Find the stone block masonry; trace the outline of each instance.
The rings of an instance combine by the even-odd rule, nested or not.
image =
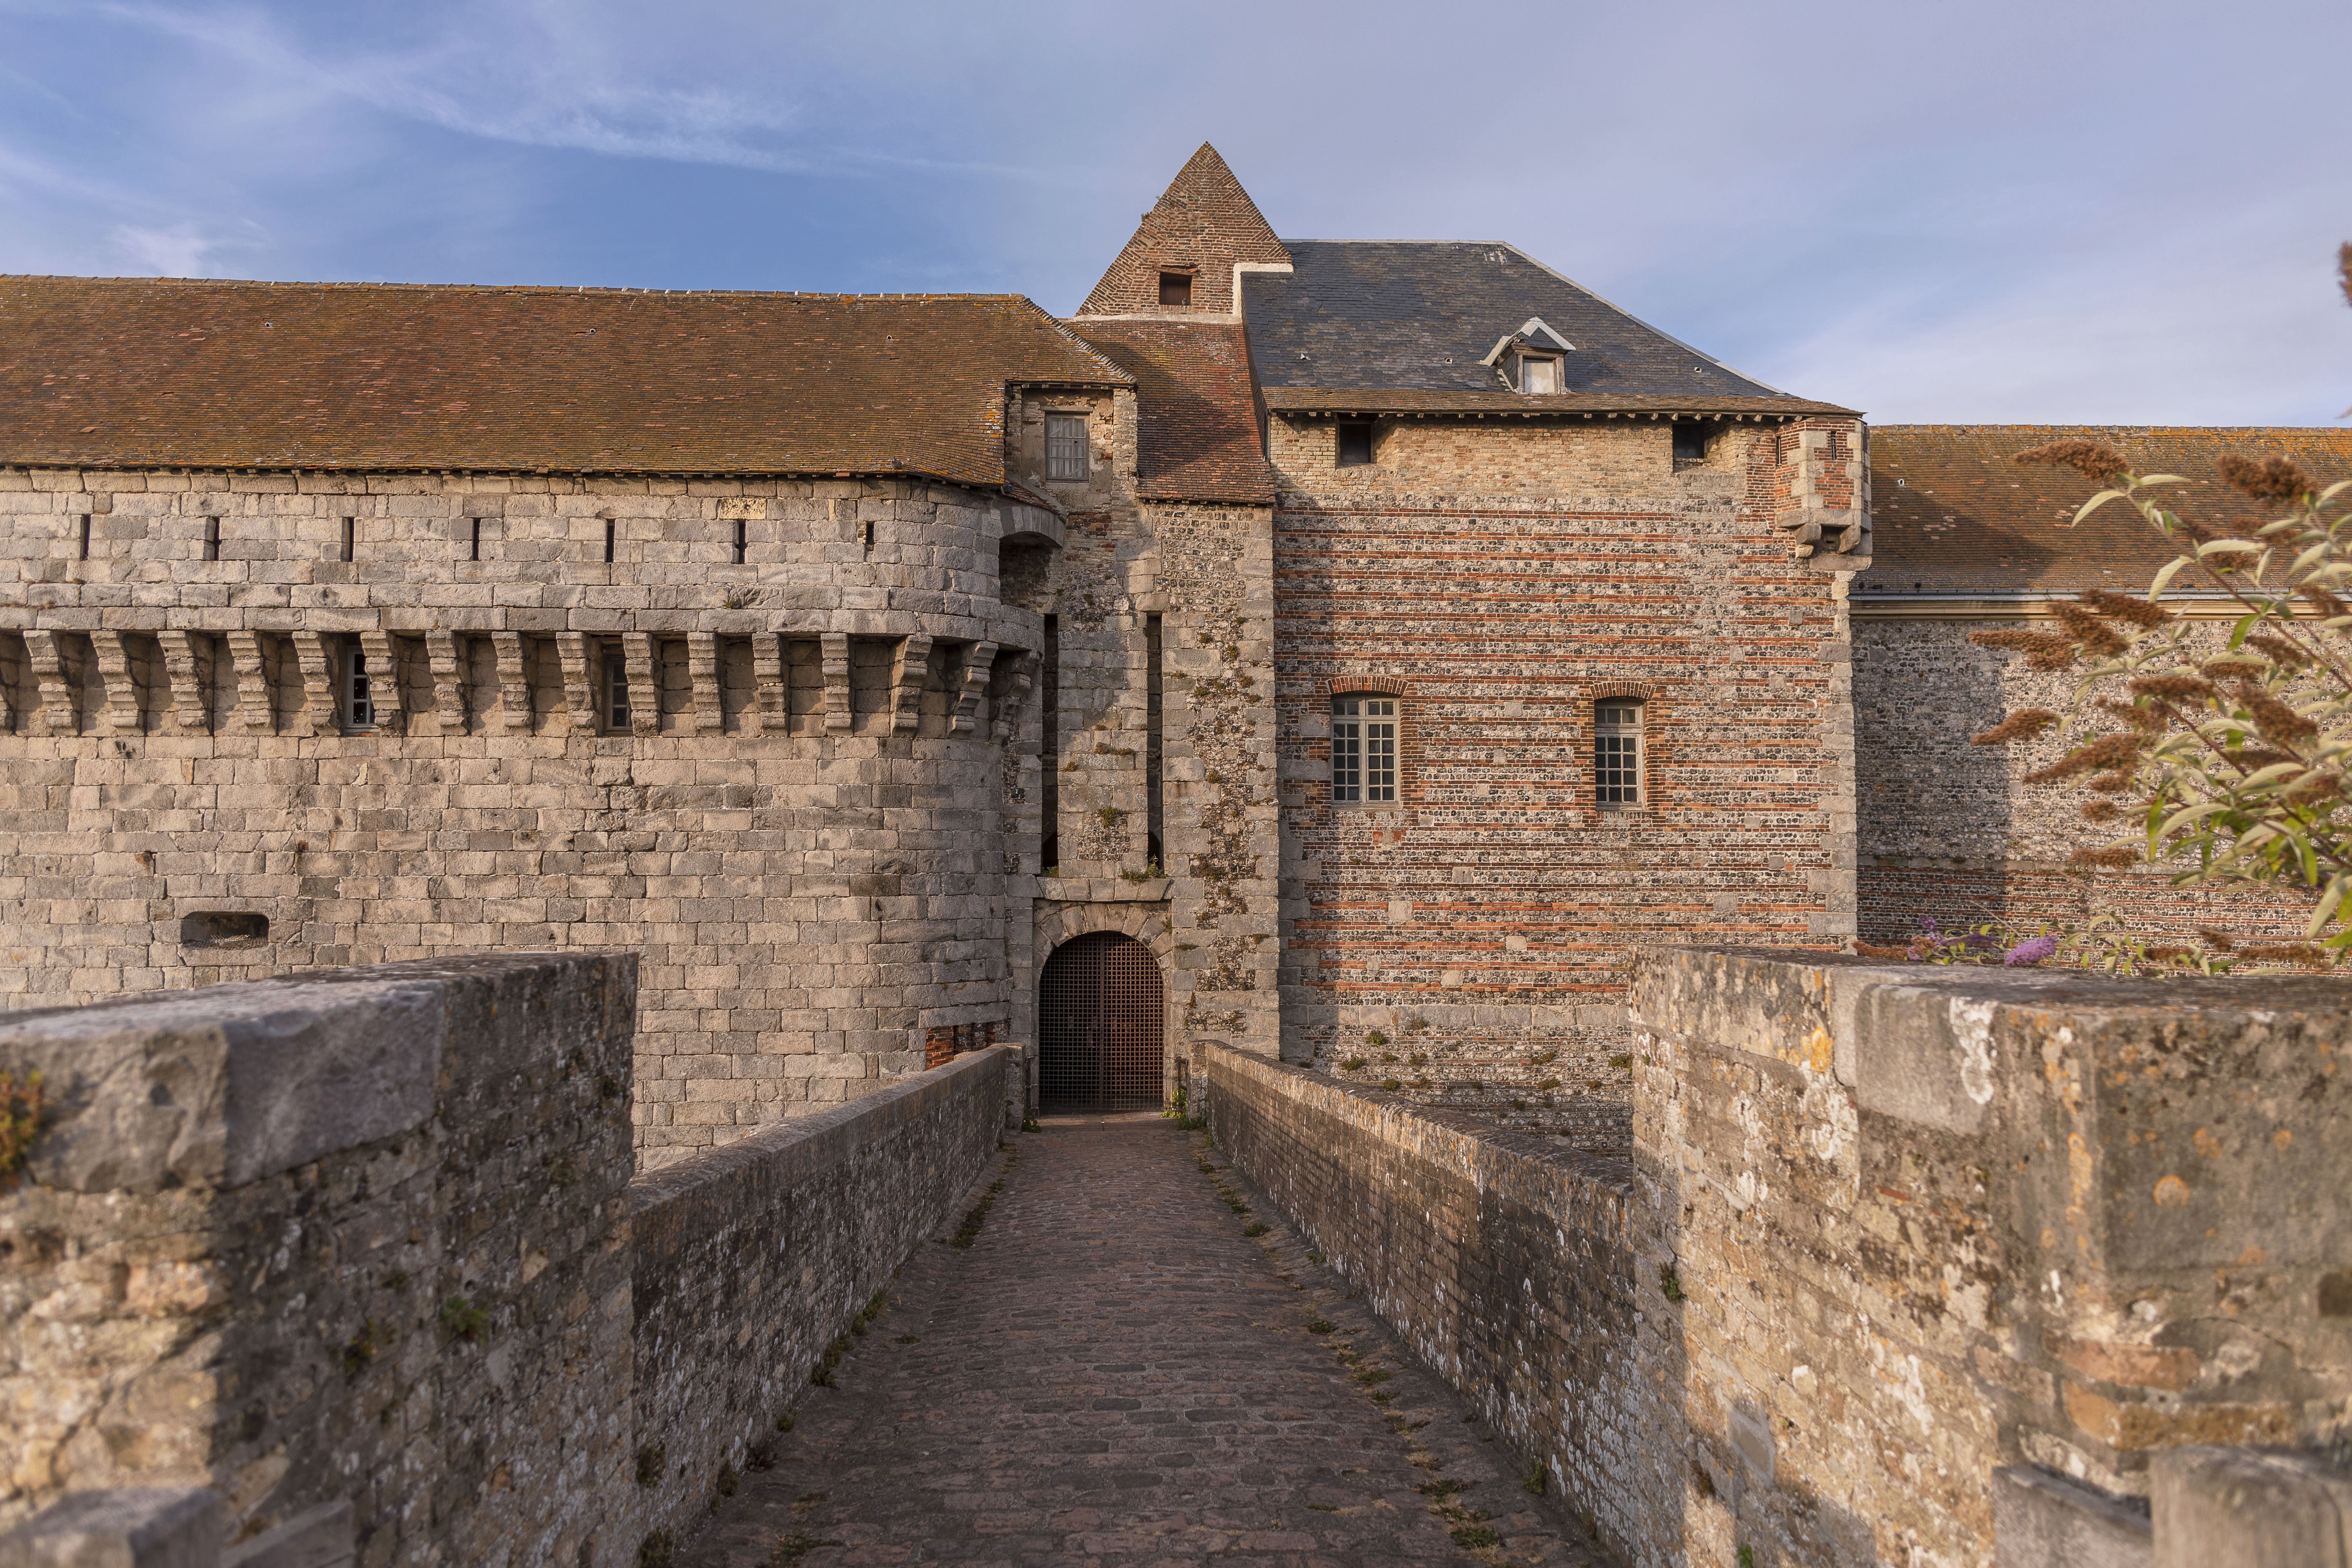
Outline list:
[[[636,948],[644,967],[635,1112],[640,1152],[653,1165],[920,1070],[929,1030],[992,1026],[1010,1042],[1027,1040],[1025,915],[1038,824],[1017,782],[1034,773],[1040,614],[996,596],[1000,552],[1053,552],[1062,525],[1039,509],[938,484],[805,480],[676,481],[395,475],[323,476],[0,471],[0,994],[16,1005],[63,1005],[322,965],[388,962],[488,949]],[[91,557],[79,557],[78,516],[99,520]],[[357,520],[352,559],[339,552],[342,518]]]
[[[1608,1543],[1641,1568],[1734,1561],[1745,1546],[1758,1563],[2041,1564],[2031,1542],[2133,1539],[2163,1452],[2198,1444],[2323,1449],[2352,1434],[2352,1239],[2342,1204],[2352,1106],[2340,1064],[2352,1037],[2352,986],[2323,981],[2121,982],[2021,972],[1888,968],[1838,956],[1663,948],[1642,954],[1633,978],[1634,1158],[1600,1162],[1296,1069],[1218,1053],[1210,1068],[1210,1120],[1220,1143],[1421,1352],[1543,1466]],[[2056,1479],[2012,1498],[1995,1489],[2003,1467]],[[2157,1561],[2189,1561],[2163,1539],[2159,1507]]]
[[[218,1495],[230,1540],[307,1531],[329,1509],[365,1564],[626,1566],[657,1532],[681,1535],[706,1515],[724,1468],[742,1466],[835,1336],[992,1159],[1008,1105],[1009,1052],[985,1047],[857,1100],[633,1179],[627,1112],[636,963],[629,954],[521,953],[317,973],[80,1008],[0,1015],[0,1072],[41,1072],[54,1109],[0,1217],[0,1531],[69,1492],[200,1487]]]

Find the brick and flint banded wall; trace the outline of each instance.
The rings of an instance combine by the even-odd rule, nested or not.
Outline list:
[[[1034,869],[1037,609],[999,597],[1002,560],[1024,595],[1051,566],[1063,524],[1045,510],[919,483],[593,481],[541,478],[230,475],[0,471],[0,993],[19,1005],[68,1003],[300,968],[500,948],[632,946],[644,959],[636,1115],[643,1157],[653,1164],[920,1068],[927,1030],[992,1024],[1025,1041],[1026,873]],[[374,733],[347,734],[339,662],[356,648],[373,675]],[[268,940],[213,940],[204,913],[266,917]],[[630,716],[612,723],[616,680]]]
[[[305,973],[84,1007],[0,1015],[0,1073],[40,1072],[50,1109],[27,1165],[0,1207],[0,1533],[67,1493],[127,1487],[209,1487],[226,1498],[229,1540],[238,1540],[345,1501],[363,1563],[626,1568],[656,1533],[681,1542],[709,1513],[723,1467],[740,1468],[797,1397],[823,1353],[921,1239],[952,1220],[1019,1105],[1014,1058],[997,1047],[633,1179],[628,1120],[635,955],[544,952],[489,955]]]
[[[1284,487],[1275,522],[1286,1058],[1559,1134],[1597,1151],[1624,1147],[1630,1077],[1624,1001],[1630,955],[1645,945],[1705,938],[1835,947],[1853,931],[1851,676],[1843,590],[1864,552],[1858,421],[1810,419],[1788,426],[1723,423],[1699,462],[1676,462],[1666,422],[1381,421],[1371,465],[1337,468],[1332,419],[1275,417],[1270,447]],[[1392,695],[1400,716],[1400,797],[1391,808],[1330,802],[1328,700],[1349,690]],[[1636,809],[1600,809],[1592,778],[1594,702],[1615,696],[1644,702],[1648,800]]]
[[[1631,1163],[1580,1157],[1303,1070],[1219,1053],[1210,1073],[1210,1125],[1244,1171],[1409,1341],[1549,1475],[1561,1498],[1636,1568],[1733,1562],[1746,1546],[1758,1563],[1992,1564],[1997,1467],[2033,1467],[2129,1506],[2149,1494],[2151,1460],[2179,1445],[2325,1447],[2352,1433],[2352,1226],[2340,1202],[2352,1141],[2352,988],[2335,981],[2126,982],[2028,972],[1888,966],[1841,956],[1675,948],[1642,953],[1633,985],[1635,1152]]]
[[[2227,886],[2174,887],[2171,870],[2085,873],[2066,864],[2072,851],[2131,838],[2129,823],[2102,826],[2082,821],[2078,808],[2091,797],[2079,784],[2034,785],[2023,776],[2056,760],[2064,749],[2054,731],[2035,741],[1994,747],[1969,743],[2017,708],[2043,707],[2064,713],[2072,706],[2076,674],[2032,672],[2021,654],[1977,647],[1968,637],[1979,628],[2048,625],[2039,605],[1926,615],[1917,602],[1864,596],[1853,607],[1860,936],[1887,945],[1916,936],[1925,919],[1949,933],[1989,921],[2028,930],[2112,914],[2143,940],[2194,943],[2203,927],[2254,939],[2301,940],[2313,903],[2295,892]],[[2228,620],[2204,622],[2216,646],[2226,638]],[[1866,595],[1873,580],[1864,575],[1856,589]]]

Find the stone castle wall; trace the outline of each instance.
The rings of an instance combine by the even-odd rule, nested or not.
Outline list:
[[[383,476],[362,479],[1,473],[0,660],[9,727],[0,737],[0,988],[20,1003],[63,1003],[298,968],[513,947],[636,947],[644,955],[638,1137],[654,1163],[919,1068],[927,1031],[977,1023],[1025,1040],[1009,939],[1034,859],[1034,788],[1040,612],[997,596],[1001,552],[1034,578],[1062,529],[1044,510],[908,482],[637,483]],[[374,731],[352,733],[338,675],[354,652],[374,671]],[[220,916],[267,918],[268,940],[251,937]]]
[[[1284,488],[1275,523],[1286,943],[1286,1048],[1289,1058],[1569,1135],[1590,1148],[1622,1147],[1630,1079],[1623,985],[1634,949],[1698,937],[1834,946],[1853,931],[1850,675],[1842,584],[1860,559],[1833,552],[1792,560],[1789,517],[1852,514],[1859,431],[1852,420],[1720,427],[1701,461],[1677,463],[1665,423],[1382,422],[1370,466],[1336,467],[1332,420],[1276,417],[1270,448]],[[1328,699],[1353,689],[1393,695],[1400,708],[1400,797],[1393,806],[1333,805],[1329,795]],[[1644,701],[1649,799],[1632,809],[1602,809],[1592,787],[1593,703],[1618,695]]]

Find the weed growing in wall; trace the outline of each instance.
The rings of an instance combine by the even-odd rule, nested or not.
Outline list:
[[[455,1339],[478,1343],[491,1324],[491,1314],[470,1302],[464,1295],[452,1295],[444,1300],[438,1316],[444,1330]]]
[[[0,1194],[14,1190],[44,1119],[43,1079],[37,1071],[29,1072],[20,1079],[12,1072],[0,1071]]]

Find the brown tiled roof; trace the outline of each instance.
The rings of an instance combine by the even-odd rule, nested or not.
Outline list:
[[[2132,509],[2113,502],[2076,527],[2065,526],[2097,487],[2071,469],[2017,465],[2013,454],[2061,439],[2089,438],[2116,448],[2143,474],[2170,473],[2189,482],[2168,489],[2168,507],[2187,517],[2221,521],[2258,509],[2217,478],[2216,460],[2229,452],[2285,455],[2325,481],[2352,477],[2352,430],[2320,427],[2137,427],[2018,426],[1881,426],[1870,430],[1874,564],[1855,585],[1860,593],[2073,592],[2087,587],[2142,588],[2173,552]]]
[[[1082,305],[1080,315],[1115,314],[1159,309],[1159,274],[1162,268],[1193,269],[1192,310],[1232,314],[1234,267],[1237,262],[1287,264],[1291,257],[1214,148],[1205,141],[1176,176]]]
[[[1125,384],[1129,378],[1033,303],[1018,296],[855,296],[0,277],[0,463],[52,466],[484,470],[648,474],[922,474],[990,489],[1002,483],[1007,383]]]
[[[1247,345],[1240,326],[1177,321],[1080,321],[1071,323],[1102,354],[1136,376],[1139,413],[1139,493],[1148,499],[1204,500],[1271,504],[1275,497],[1274,475],[1263,454]]]
[[[1275,412],[1391,414],[1475,414],[1512,415],[1627,412],[1796,416],[1817,414],[1853,416],[1856,412],[1835,405],[1784,396],[1569,393],[1526,395],[1499,390],[1489,392],[1381,388],[1266,387],[1264,394],[1267,407]]]

